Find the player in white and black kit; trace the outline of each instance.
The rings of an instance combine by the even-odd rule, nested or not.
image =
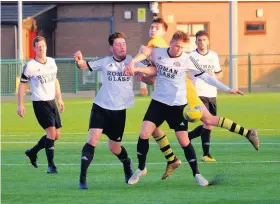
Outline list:
[[[126,116],[126,109],[134,106],[133,77],[124,73],[124,70],[128,62],[132,60],[131,56],[127,55],[127,47],[124,33],[115,32],[108,37],[110,49],[113,55],[94,61],[84,61],[81,51],[77,51],[74,56],[77,64],[80,69],[88,69],[91,71],[102,71],[103,83],[93,103],[90,117],[89,126],[88,139],[82,150],[80,179],[79,188],[84,189],[88,188],[86,180],[87,170],[92,160],[93,160],[95,148],[102,133],[106,134],[108,137],[109,148],[112,153],[116,155],[123,164],[126,183],[132,174],[131,160],[128,156],[126,149],[121,144],[125,126]],[[138,65],[145,67],[142,63]]]
[[[184,108],[187,103],[186,94],[186,77],[188,72],[206,81],[211,84],[220,88],[226,92],[233,93],[237,93],[237,91],[231,89],[220,82],[210,75],[206,73],[201,69],[196,67],[192,62],[189,55],[183,52],[184,49],[189,39],[187,35],[181,31],[177,31],[173,36],[169,48],[155,48],[144,53],[139,53],[129,64],[129,65],[125,72],[132,75],[136,72],[138,72],[149,75],[156,75],[155,89],[152,95],[152,100],[148,109],[144,117],[140,134],[137,146],[137,155],[139,163],[138,168],[131,177],[128,182],[130,184],[136,184],[141,176],[143,176],[147,173],[146,164],[146,159],[149,148],[149,142],[148,140],[155,128],[160,126],[165,121],[168,123],[170,128],[174,130],[177,138],[184,151],[187,160],[192,170],[194,178],[200,186],[208,186],[208,181],[199,173],[196,156],[194,149],[188,137],[188,123],[184,118],[182,113]],[[134,67],[134,63],[143,60],[149,56],[151,56],[154,67],[142,68]]]
[[[222,70],[220,66],[219,59],[217,53],[213,51],[208,49],[209,43],[209,35],[206,31],[202,30],[196,33],[196,41],[197,49],[191,52],[190,54],[201,68],[206,72],[220,79],[222,76]],[[217,92],[217,88],[206,83],[202,80],[194,77],[192,79],[194,83],[197,93],[201,100],[212,115],[217,116],[217,106],[216,102]],[[210,134],[214,127],[206,124],[204,124],[195,128],[193,131],[189,132],[189,138],[192,139],[201,136],[201,138],[203,153],[202,161],[212,162],[216,162],[216,160],[210,156]]]
[[[27,86],[27,82],[29,82],[31,93],[31,98],[35,115],[42,128],[46,131],[46,135],[43,136],[33,148],[26,151],[25,153],[29,158],[32,165],[36,168],[38,168],[37,161],[37,154],[41,149],[45,148],[48,162],[48,168],[47,173],[58,173],[58,172],[53,160],[54,156],[54,143],[60,136],[60,128],[62,127],[59,113],[55,101],[55,96],[60,107],[60,111],[64,112],[64,105],[61,94],[60,86],[57,77],[57,67],[54,59],[46,56],[47,47],[45,38],[41,36],[36,36],[33,41],[33,46],[36,53],[36,57],[25,64],[23,70],[18,91],[18,114],[20,117],[24,117],[25,109],[23,100]]]

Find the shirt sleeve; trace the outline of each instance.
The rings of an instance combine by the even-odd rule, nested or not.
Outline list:
[[[223,71],[222,70],[220,66],[220,63],[218,55],[216,53],[215,57],[215,61],[214,70],[215,73],[219,73]]]
[[[104,57],[106,58],[97,59],[97,60],[86,61],[90,71],[101,71],[103,66],[104,66],[105,60],[108,58]]]
[[[21,75],[20,82],[25,83],[27,83],[29,80],[31,76],[31,72],[30,67],[29,69],[27,62],[23,67],[23,71]]]
[[[221,82],[216,79],[216,78],[211,75],[207,73],[204,73],[198,76],[198,77],[203,80],[207,83],[220,89],[225,92],[227,92],[231,89],[230,88]]]
[[[155,66],[155,62],[157,58],[158,55],[161,55],[157,53],[159,53],[161,48],[152,48],[150,55],[148,59],[149,59],[149,63],[151,63],[147,66]]]
[[[143,60],[143,61],[135,63],[135,66],[138,67],[147,67],[151,65],[151,63],[147,60]]]
[[[188,72],[190,72],[192,76],[193,75],[195,77],[196,77],[203,74],[204,73],[206,72],[200,67],[200,66],[196,60],[190,55],[189,54],[186,60],[187,73]]]

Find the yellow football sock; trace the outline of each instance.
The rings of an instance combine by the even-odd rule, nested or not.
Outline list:
[[[167,161],[170,162],[174,161],[175,157],[175,156],[169,144],[169,142],[166,136],[166,135],[162,136],[154,136],[155,141],[156,141],[160,148],[160,149],[163,153]]]
[[[218,127],[224,128],[232,132],[234,132],[238,134],[243,136],[247,136],[249,131],[249,130],[245,128],[231,120],[227,118],[222,117],[221,116],[218,124]]]

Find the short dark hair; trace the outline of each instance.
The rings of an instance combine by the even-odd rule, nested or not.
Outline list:
[[[209,38],[209,33],[208,32],[204,30],[201,30],[197,32],[195,36],[196,36],[196,40],[198,37],[205,36]]]
[[[182,31],[179,30],[175,32],[172,37],[172,40],[177,40],[175,41],[180,40],[186,43],[189,42],[189,38],[188,34]]]
[[[163,27],[166,32],[168,28],[168,26],[164,19],[162,18],[156,18],[152,21],[152,25],[154,23],[162,24]]]
[[[45,41],[46,44],[46,39],[42,36],[37,36],[33,39],[32,44],[35,49],[35,47],[36,43],[41,41]]]
[[[111,33],[113,34],[109,35],[108,41],[110,46],[113,46],[114,40],[118,38],[122,38],[126,39],[126,35],[125,37],[124,33],[120,32],[114,32],[116,33]]]

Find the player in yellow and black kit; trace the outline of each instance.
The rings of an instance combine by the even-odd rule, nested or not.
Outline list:
[[[247,129],[227,118],[217,116],[213,116],[208,110],[198,96],[195,89],[194,85],[190,79],[186,79],[187,93],[187,98],[188,104],[192,107],[197,106],[197,105],[202,107],[203,115],[201,121],[205,124],[220,127],[236,133],[241,135],[245,137],[249,140],[257,151],[259,147],[259,140],[256,131],[252,129],[251,130]],[[164,132],[158,127],[153,133],[153,137],[159,146],[165,157],[167,161],[167,166],[165,171],[161,179],[166,179],[174,170],[180,166],[181,162],[174,154],[171,148],[168,140]],[[155,18],[152,23],[149,32],[151,39],[146,46],[151,47],[169,47],[169,46],[163,37],[167,31],[168,27],[167,23],[161,18]],[[142,82],[152,85],[154,82],[154,77],[140,77],[137,79],[141,79]]]

